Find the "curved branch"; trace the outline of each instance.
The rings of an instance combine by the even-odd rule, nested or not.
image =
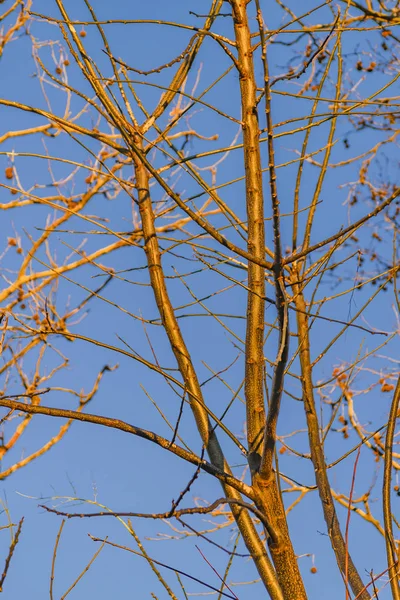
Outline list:
[[[392,401],[386,436],[384,466],[383,489],[383,511],[385,530],[385,536],[389,579],[394,600],[400,600],[399,573],[399,564],[393,533],[391,503],[391,481],[392,459],[394,435],[400,400],[400,377],[399,377],[394,395]]]

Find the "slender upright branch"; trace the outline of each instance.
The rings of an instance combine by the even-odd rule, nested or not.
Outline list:
[[[320,431],[317,413],[315,404],[310,353],[309,325],[307,309],[303,294],[298,283],[300,275],[298,269],[293,270],[293,291],[295,295],[295,301],[300,352],[301,376],[303,395],[303,399],[306,416],[311,456],[315,472],[316,481],[320,497],[328,533],[341,574],[345,577],[347,568],[348,580],[354,594],[361,600],[368,600],[370,596],[365,587],[348,551],[344,538],[341,531],[328,479],[323,446],[320,436]]]
[[[284,273],[282,256],[280,210],[277,186],[277,182],[273,134],[273,123],[271,109],[271,95],[269,71],[267,55],[267,45],[265,37],[263,20],[259,0],[256,0],[261,46],[261,55],[264,72],[264,89],[269,161],[268,165],[273,221],[274,249],[274,262],[273,269],[275,288],[276,305],[278,314],[279,338],[278,352],[275,363],[269,404],[264,436],[264,446],[260,470],[260,474],[264,479],[269,479],[272,473],[272,466],[276,441],[276,432],[284,381],[285,370],[288,358],[289,346],[289,327],[288,308],[286,300]]]
[[[384,468],[383,489],[383,510],[388,571],[391,588],[394,600],[400,600],[399,573],[399,564],[398,551],[395,544],[393,532],[391,502],[391,483],[393,448],[393,444],[396,424],[400,400],[400,376],[399,376],[393,398],[387,428],[385,446]]]

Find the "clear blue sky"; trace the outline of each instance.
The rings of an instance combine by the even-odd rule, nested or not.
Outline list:
[[[66,496],[94,500],[116,511],[165,511],[193,473],[193,467],[133,436],[87,424],[74,423],[65,439],[48,453],[1,483],[14,523],[25,514],[23,534],[8,575],[3,596],[7,600],[28,597],[32,600],[47,599],[53,547],[60,520],[36,507],[45,500],[50,506],[62,507]],[[79,341],[56,340],[57,347],[70,354],[70,365],[52,383],[88,391],[102,366],[119,364],[118,370],[106,374],[88,411],[118,418],[170,437],[170,432],[142,390],[142,385],[174,422],[180,401],[159,377],[132,360]],[[300,559],[310,600],[333,600],[344,595],[316,492],[308,495],[288,518],[297,554],[314,553],[318,573],[310,575],[311,558]],[[68,598],[126,599],[132,598],[168,597],[143,559],[107,546]],[[87,533],[138,549],[121,523],[109,518],[67,521],[61,540],[56,568],[55,598],[60,598],[97,548]],[[106,28],[113,54],[140,69],[149,69],[180,54],[191,34],[162,26],[114,25]],[[176,543],[153,539],[173,531],[157,522],[134,520],[134,526],[150,555],[219,587],[218,579],[195,547],[196,543],[221,574],[229,556],[200,539],[188,538]],[[202,360],[218,372],[240,355],[227,379],[234,390],[243,378],[243,359],[230,336],[207,317],[180,320],[202,382],[211,375]],[[0,64],[1,96],[47,109],[31,57],[31,40],[26,36],[7,46]],[[99,300],[91,302],[89,314],[74,331],[123,347],[118,335],[152,361],[142,324]],[[210,2],[152,0],[147,2],[116,0],[112,3],[93,2],[98,18],[157,19],[197,24],[203,21],[189,15],[189,11],[207,12]],[[330,170],[324,186],[312,241],[318,241],[349,221],[346,183],[357,178],[354,169]],[[375,573],[385,568],[384,540],[354,514],[351,520],[351,550],[362,575],[373,568]],[[103,295],[130,311],[149,319],[158,317],[149,288],[114,280]],[[202,107],[189,121],[204,137],[219,133],[218,142],[193,142],[193,151],[204,151],[232,143],[239,126]],[[373,348],[376,339],[354,329],[341,339],[315,373],[315,380],[328,380],[333,368],[354,357],[361,342],[364,350]],[[27,246],[24,228],[35,238],[45,225],[46,211],[36,205],[19,211],[4,211],[0,225],[4,248],[7,237],[18,231]],[[114,202],[99,196],[85,213],[108,218],[109,227],[121,232],[131,229],[130,199],[121,194]],[[371,131],[352,137],[350,124],[344,120],[339,123],[331,162],[337,162],[363,151],[379,134]],[[216,44],[207,40],[195,65],[201,69],[198,91],[204,89],[230,64]],[[60,428],[61,422],[37,416],[24,436],[23,445],[3,464],[35,450]],[[232,73],[204,99],[240,119],[237,76]],[[373,304],[364,317],[378,329],[394,331],[396,323],[391,292]],[[16,164],[25,186],[50,181],[47,162],[32,158],[18,158]],[[273,95],[273,114],[275,123],[307,113],[310,103]],[[244,315],[246,298],[243,290],[235,290],[209,300],[207,306],[217,311]],[[40,117],[0,107],[0,132],[44,123]],[[281,435],[304,426],[302,405],[285,396],[280,421]],[[378,425],[384,422],[390,396],[381,397],[376,389],[360,408],[363,422],[373,418]],[[360,308],[369,290],[334,302],[324,315],[346,320]],[[109,256],[103,263],[118,270],[144,266],[143,251],[129,248]],[[277,170],[282,212],[291,211],[296,165]],[[218,483],[202,473],[186,500],[188,507],[198,498],[210,501],[222,495]],[[314,482],[312,468],[295,457],[281,456],[281,471],[311,486]],[[64,137],[63,141],[43,139],[50,154],[84,161],[84,150]],[[220,414],[232,395],[223,385],[213,382],[204,387],[209,408]],[[241,150],[237,151],[218,167],[217,184],[221,184],[243,174]],[[199,297],[225,286],[226,280],[210,274],[187,279]],[[294,158],[303,137],[279,137],[275,145],[278,165]],[[46,149],[39,136],[2,143],[1,151],[42,152]],[[161,364],[175,367],[161,327],[148,329]],[[228,581],[247,582],[258,576],[250,560],[236,558]],[[111,71],[96,32],[87,27],[86,46],[109,76]],[[380,34],[353,34],[344,39],[344,53],[355,47],[361,56]],[[243,181],[221,191],[222,198],[239,213],[244,214]],[[354,460],[329,474],[334,488],[348,494]],[[314,329],[314,357],[340,327],[320,321]],[[270,62],[273,75],[282,74],[292,49],[279,45],[272,47]],[[327,460],[333,460],[358,441],[353,433],[348,441],[336,434],[327,445]],[[181,426],[187,444],[198,453],[202,448],[188,409],[184,414]],[[76,247],[86,235],[71,235],[55,234],[52,243],[60,258],[72,252],[61,241]],[[37,40],[61,40],[57,26],[34,22],[30,31]],[[316,179],[316,168],[307,164],[301,197],[302,206],[309,205]],[[243,435],[245,415],[242,403],[236,402],[226,423],[239,435]],[[60,310],[70,293],[73,305],[85,296],[81,290],[61,281],[58,296]],[[193,263],[169,255],[164,257],[167,275],[191,270]],[[363,491],[374,467],[369,455],[362,454],[357,478]],[[174,305],[183,305],[191,300],[183,285],[176,279],[169,282]],[[245,585],[232,588],[241,600],[266,597],[262,587]],[[93,288],[99,284],[98,269],[88,268],[71,277]],[[378,73],[359,85],[360,96],[378,89],[387,76]],[[277,3],[262,1],[271,28],[283,22]],[[54,392],[45,399],[50,406],[75,407],[74,398]],[[32,10],[58,17],[56,3],[50,0],[36,0]],[[199,190],[185,175],[176,179],[177,190],[186,196]],[[82,1],[66,2],[71,18],[88,18]],[[395,150],[388,148],[382,173],[393,180]],[[46,87],[54,112],[63,113],[63,95]],[[235,527],[227,527],[218,534],[218,542],[232,549]],[[322,126],[313,134],[311,148],[325,146],[328,129]],[[143,98],[150,108],[159,97],[159,91],[142,87]],[[245,462],[224,437],[227,454],[235,465]],[[161,570],[179,598],[184,598],[174,574]],[[140,270],[125,274],[131,280],[147,283],[147,272]],[[283,220],[283,245],[291,243],[291,221]],[[219,19],[217,31],[231,36],[230,19]],[[71,66],[71,81],[87,92],[88,87]],[[244,321],[231,319],[228,324],[243,338]],[[351,221],[364,214],[367,209],[362,202],[351,211]],[[195,594],[208,590],[186,579],[187,591]],[[57,178],[67,174],[70,168],[56,163],[53,168]],[[105,242],[94,236],[88,236],[86,250]],[[308,17],[311,23],[331,18],[322,12]],[[1,269],[16,268],[15,258],[6,257]],[[273,339],[265,351],[272,360],[277,350]],[[301,2],[302,13],[318,5],[317,1]],[[375,359],[374,369],[386,369],[385,360]],[[280,89],[296,91],[303,79]],[[295,446],[307,452],[305,434]],[[189,92],[197,74],[195,68],[186,87]],[[76,229],[90,229],[90,225],[75,220]],[[275,318],[273,307],[266,310],[267,322]],[[72,112],[82,105],[80,99],[72,99]],[[329,295],[334,287],[326,285],[319,296]],[[350,281],[342,281],[335,290],[347,289]],[[290,384],[291,393],[301,393],[298,384]],[[347,266],[350,280],[354,273],[354,261]],[[193,526],[204,527],[204,520],[192,519]],[[344,148],[343,139],[349,136],[351,149]],[[2,548],[6,548],[6,532],[2,531]],[[396,356],[395,345],[384,353]],[[91,112],[81,122],[91,124]],[[7,165],[7,157],[0,156],[0,165]],[[338,508],[343,524],[347,513]],[[82,503],[76,510],[83,511],[90,509]],[[48,50],[42,54],[52,64]],[[390,257],[390,237],[385,252]],[[261,82],[261,63],[256,69]],[[345,71],[349,80],[356,74]],[[268,162],[264,147],[264,168]],[[51,357],[46,368],[54,366]],[[34,368],[28,360],[26,370]],[[78,183],[87,175],[80,173]]]

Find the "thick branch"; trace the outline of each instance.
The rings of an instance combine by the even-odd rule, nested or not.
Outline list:
[[[263,261],[265,254],[265,241],[264,208],[258,119],[256,94],[257,88],[254,71],[252,46],[245,2],[232,2],[232,8],[240,69],[239,77],[240,83],[246,193],[246,206],[248,226],[248,235],[247,248],[249,255]],[[252,472],[257,471],[261,460],[263,434],[265,422],[264,393],[264,311],[265,284],[264,270],[259,264],[248,261],[248,283],[245,360],[245,389],[247,424],[248,458]]]
[[[132,156],[135,166],[135,173],[138,192],[139,209],[141,217],[145,241],[145,249],[152,288],[163,325],[179,368],[196,422],[199,433],[213,465],[222,471],[230,472],[229,466],[225,459],[214,429],[210,422],[204,401],[202,392],[191,357],[182,335],[167,289],[163,269],[161,262],[161,257],[155,225],[155,218],[150,195],[149,174],[144,162],[144,153],[141,147],[142,141],[138,134],[133,139],[135,148]],[[247,547],[252,556],[262,579],[272,598],[281,599],[282,595],[271,563],[247,510],[240,509],[237,505],[233,503],[232,511]],[[223,483],[223,488],[227,497],[241,502],[241,497],[235,489]]]
[[[268,480],[262,478],[258,472],[260,467],[265,424],[264,391],[264,322],[265,274],[261,264],[265,255],[265,233],[261,162],[256,90],[257,86],[255,78],[250,28],[246,8],[248,3],[243,0],[230,0],[234,24],[236,42],[240,67],[240,89],[241,95],[246,191],[246,204],[248,224],[248,253],[251,257],[248,263],[248,287],[246,345],[245,386],[249,464],[252,472],[253,486],[257,495],[256,505],[266,516],[274,537],[269,539],[269,546],[284,597],[288,599],[305,600],[306,594],[289,534],[282,499],[277,481],[271,468]],[[274,171],[270,174],[272,200],[274,212],[275,240],[275,259],[273,267],[278,288],[278,299],[283,309],[280,275],[281,264],[279,230],[279,213]],[[269,120],[269,136],[270,165],[273,157],[271,122]],[[275,408],[279,408],[278,397],[275,393],[272,423],[276,426]],[[274,439],[274,429],[268,439]],[[277,389],[282,388],[278,380],[276,385]]]

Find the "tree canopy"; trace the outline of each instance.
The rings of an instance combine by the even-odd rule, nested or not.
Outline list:
[[[235,599],[378,598],[400,600],[399,553],[397,419],[400,399],[399,362],[398,226],[399,222],[399,3],[393,0],[331,1],[236,0],[124,2],[40,0],[1,1],[0,173],[2,230],[1,255],[0,476],[4,484],[2,529],[4,566],[0,589],[15,598],[37,589],[37,598],[127,597],[183,598],[196,594]]]

